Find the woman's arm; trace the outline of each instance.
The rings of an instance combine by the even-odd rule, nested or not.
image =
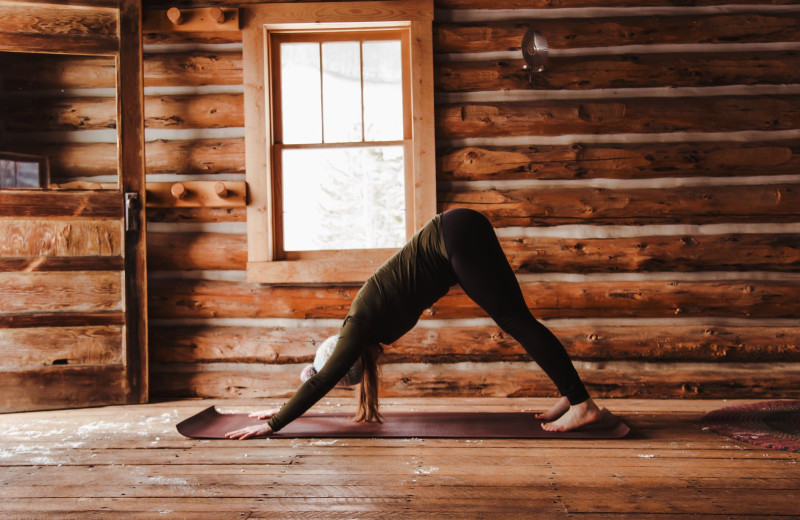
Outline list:
[[[340,332],[339,339],[333,352],[323,368],[299,387],[292,398],[272,417],[268,423],[274,433],[276,432],[303,414],[323,397],[341,381],[360,356],[365,345],[369,345],[367,328],[358,320],[352,317],[348,317]]]

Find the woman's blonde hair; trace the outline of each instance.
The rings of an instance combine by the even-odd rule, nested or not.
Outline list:
[[[362,354],[360,360],[363,371],[363,375],[357,389],[357,411],[356,415],[353,419],[354,422],[374,422],[381,423],[382,419],[379,410],[379,398],[378,394],[380,375],[377,360],[378,356],[382,353],[382,348],[377,344],[377,348],[371,347],[365,348]]]

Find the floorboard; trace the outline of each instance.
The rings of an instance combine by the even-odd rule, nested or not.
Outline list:
[[[174,424],[214,403],[226,413],[274,407],[279,401],[261,400],[211,401],[187,400],[139,405],[0,415],[0,519],[68,518],[271,519],[481,519],[686,520],[697,517],[722,520],[800,518],[800,455],[749,445],[703,430],[698,421],[706,411],[743,401],[607,400],[601,403],[619,415],[633,428],[630,437],[612,440],[508,439],[266,439],[243,441],[183,439]],[[483,411],[542,411],[550,402],[542,399],[426,399],[384,400],[384,411],[444,410]],[[319,404],[315,411],[349,411],[350,400],[332,399]]]

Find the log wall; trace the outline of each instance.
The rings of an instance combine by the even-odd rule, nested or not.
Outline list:
[[[531,310],[563,340],[591,391],[600,396],[678,397],[799,397],[800,327],[797,322],[800,268],[800,4],[793,0],[758,1],[588,0],[569,2],[498,0],[437,0],[434,30],[438,208],[473,207],[490,217],[521,283]],[[301,366],[311,360],[319,340],[336,331],[357,286],[287,287],[246,284],[245,213],[240,209],[172,209],[149,210],[148,232],[152,392],[155,397],[288,396],[297,385]],[[148,34],[145,51],[148,180],[244,180],[244,145],[241,42],[237,33],[191,34]],[[459,289],[453,291],[424,315],[418,327],[386,351],[384,396],[553,396],[553,388],[523,354]],[[101,142],[54,145],[54,169],[64,178],[103,178],[113,164],[113,150]],[[527,82],[519,47],[526,28],[536,27],[548,38],[551,58],[546,70]],[[74,100],[89,124],[102,124],[109,109],[89,96]],[[19,119],[42,117],[67,121],[47,107],[25,108]],[[103,74],[96,74],[97,88],[107,87]],[[104,64],[87,64],[102,72]],[[215,1],[216,5],[247,4]]]

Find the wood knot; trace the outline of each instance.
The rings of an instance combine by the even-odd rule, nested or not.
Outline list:
[[[700,393],[698,385],[694,384],[687,383],[683,383],[681,386],[681,390],[685,393],[689,393],[691,394],[696,395]]]

